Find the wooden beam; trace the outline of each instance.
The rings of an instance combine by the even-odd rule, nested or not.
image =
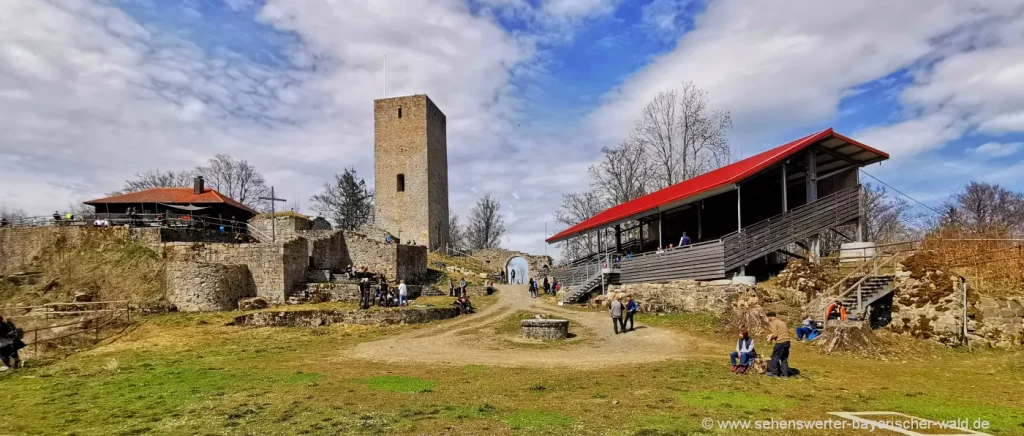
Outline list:
[[[861,166],[861,162],[856,161],[849,157],[836,152],[828,148],[819,145],[812,148],[839,159],[857,166]]]
[[[804,256],[799,255],[782,249],[775,250],[782,254],[787,256],[804,260],[808,259]]]
[[[854,239],[847,235],[841,232],[835,228],[834,227],[829,229],[845,239],[849,240],[850,241],[854,241]]]

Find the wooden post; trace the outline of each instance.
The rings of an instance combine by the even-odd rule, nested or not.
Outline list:
[[[621,224],[617,224],[615,227],[615,235],[616,251],[617,253],[622,251]]]
[[[816,157],[815,149],[807,149],[805,185],[807,199],[805,204],[809,204],[817,200],[817,180]],[[820,258],[820,235],[816,234],[810,237],[811,252],[810,256],[816,263]]]
[[[658,214],[659,234],[659,248],[664,248],[663,243],[663,232],[662,221],[663,215],[661,211],[660,210]]]
[[[741,188],[738,183],[736,187],[737,199],[737,230],[742,232],[741,204]]]
[[[786,162],[784,162],[782,166],[782,171],[781,184],[782,192],[781,199],[782,213],[788,212],[788,204],[787,181]]]
[[[699,200],[697,204],[697,241],[702,241],[702,221],[701,214],[703,207],[703,200]]]

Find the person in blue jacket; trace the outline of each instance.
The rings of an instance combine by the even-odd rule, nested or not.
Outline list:
[[[623,331],[631,331],[635,330],[634,321],[634,317],[638,309],[638,303],[631,296],[627,295],[626,298],[626,314],[625,318],[623,322]],[[630,325],[629,326],[628,330],[626,330],[626,324]]]

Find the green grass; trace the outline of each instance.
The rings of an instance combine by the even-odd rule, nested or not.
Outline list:
[[[567,416],[553,412],[532,410],[520,410],[509,415],[503,420],[513,429],[532,429],[536,430],[549,429],[557,429],[569,427],[573,424],[573,419]]]
[[[724,409],[732,411],[758,411],[769,412],[792,406],[792,401],[771,396],[743,391],[719,390],[703,390],[699,391],[682,392],[678,397],[681,402],[708,410],[719,410]]]
[[[245,328],[224,326],[231,314],[169,314],[144,318],[144,323],[114,343],[44,365],[30,359],[26,370],[0,375],[0,387],[5,393],[0,420],[0,434],[212,434],[543,434],[682,435],[703,433],[700,419],[827,419],[830,411],[889,410],[935,420],[982,418],[992,423],[991,435],[1024,434],[1024,399],[1019,395],[1024,384],[1024,353],[991,351],[969,353],[938,348],[920,349],[913,363],[824,355],[804,343],[795,343],[790,362],[807,376],[796,380],[776,380],[755,375],[737,376],[728,371],[727,356],[735,342],[716,333],[685,337],[693,356],[683,360],[582,370],[560,367],[502,367],[366,361],[348,358],[348,350],[362,342],[415,330],[420,326],[291,328]],[[662,320],[665,327],[683,331],[702,324],[687,316],[670,316]],[[808,431],[800,434],[823,435],[832,433]]]
[[[436,382],[413,377],[393,376],[379,376],[366,379],[362,382],[372,389],[382,391],[405,393],[419,393],[432,392],[436,386]]]
[[[696,333],[702,333],[709,334],[716,333],[720,330],[721,320],[713,315],[701,313],[678,313],[661,315],[653,314],[638,314],[636,318],[638,322],[654,327],[658,327],[677,328]]]

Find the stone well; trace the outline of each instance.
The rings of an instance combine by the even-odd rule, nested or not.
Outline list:
[[[523,337],[529,339],[547,340],[564,339],[568,337],[568,333],[569,321],[557,319],[526,319],[521,321],[521,326]]]

